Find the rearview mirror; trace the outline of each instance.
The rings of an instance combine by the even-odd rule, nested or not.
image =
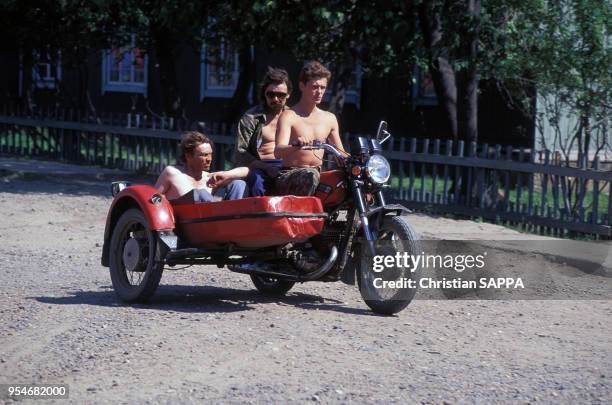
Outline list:
[[[379,142],[381,144],[388,140],[389,139],[391,135],[387,130],[387,122],[385,121],[380,121],[377,132],[376,138]]]

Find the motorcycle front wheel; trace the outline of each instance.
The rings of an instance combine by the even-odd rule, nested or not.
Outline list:
[[[363,242],[356,247],[355,262],[357,266],[357,277],[360,293],[365,302],[373,312],[388,315],[398,313],[409,305],[416,293],[422,268],[412,269],[406,266],[396,266],[386,267],[381,271],[377,272],[373,270],[373,259]],[[420,247],[416,233],[404,217],[398,216],[386,216],[383,221],[382,226],[376,233],[376,256],[396,256],[396,253],[412,255],[420,255]]]

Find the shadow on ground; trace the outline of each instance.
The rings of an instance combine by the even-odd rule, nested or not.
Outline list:
[[[298,292],[289,292],[286,296],[278,297],[270,297],[263,295],[255,290],[245,290],[208,286],[163,285],[159,287],[155,294],[147,304],[126,304],[120,301],[112,290],[106,286],[104,291],[73,291],[62,297],[48,297],[42,296],[29,298],[45,304],[64,305],[90,305],[110,307],[121,307],[130,306],[136,309],[171,311],[190,313],[222,313],[253,310],[253,304],[276,303],[309,310],[321,310],[360,315],[379,316],[368,310],[345,307],[341,301]]]
[[[97,174],[61,174],[53,173],[49,174],[41,173],[24,172],[18,171],[16,172],[0,169],[0,192],[19,194],[36,193],[60,194],[79,196],[86,196],[111,197],[110,187],[110,183],[114,181],[126,180],[135,183],[150,184],[154,184],[156,180],[154,176],[146,176],[103,173]]]

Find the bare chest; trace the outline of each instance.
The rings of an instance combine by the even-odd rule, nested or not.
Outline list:
[[[261,140],[262,144],[270,143],[275,141],[275,138],[277,126],[277,123],[278,122],[274,121],[262,127]]]
[[[301,136],[306,137],[310,139],[315,139],[321,141],[325,141],[330,134],[332,130],[331,124],[323,120],[309,119],[304,119],[302,118],[297,120],[292,127],[291,137],[296,138]]]
[[[191,176],[184,173],[181,173],[174,177],[172,182],[178,194],[181,195],[193,189],[205,189],[210,190],[210,187],[207,186],[207,182],[209,177],[207,173],[203,173],[201,179],[197,180]]]

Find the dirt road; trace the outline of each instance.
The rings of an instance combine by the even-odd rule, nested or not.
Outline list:
[[[396,317],[379,317],[368,311],[356,288],[339,283],[297,285],[284,299],[270,300],[255,292],[248,277],[211,267],[164,272],[160,288],[149,305],[124,305],[115,298],[107,269],[99,264],[105,217],[111,200],[106,182],[118,174],[109,171],[101,174],[62,172],[54,165],[37,168],[0,164],[0,267],[0,383],[69,384],[69,403],[295,403],[428,403],[457,402],[502,403],[513,402],[610,403],[612,399],[612,300],[603,293],[602,300],[550,300],[506,301],[418,299]],[[490,238],[516,233],[493,225],[417,216],[412,221],[422,234],[452,233]],[[596,288],[609,285],[609,272],[580,279]],[[562,266],[535,255],[522,260],[541,260],[540,266]]]

